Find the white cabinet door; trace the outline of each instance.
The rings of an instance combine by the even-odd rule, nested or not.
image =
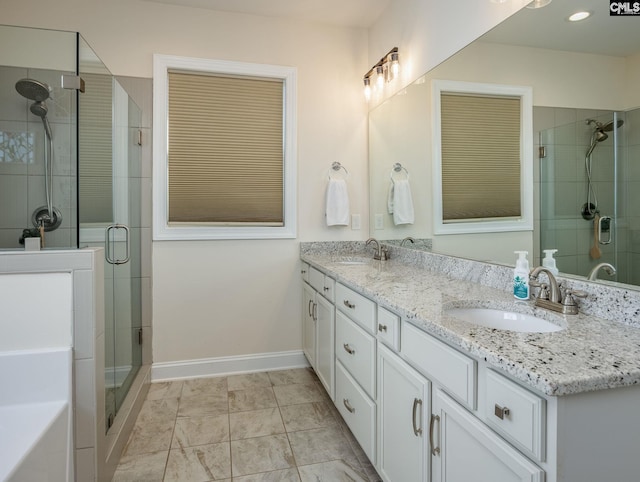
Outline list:
[[[315,364],[316,373],[326,390],[332,400],[334,399],[334,384],[335,362],[334,352],[335,336],[335,314],[334,305],[324,298],[316,294],[316,366]]]
[[[315,291],[305,282],[303,282],[302,318],[303,338],[303,351],[311,366],[315,368],[316,362],[316,356],[315,352],[316,348],[316,324],[315,320],[316,316],[315,297]]]
[[[465,409],[442,391],[435,389],[433,401],[434,433],[430,434],[434,440],[433,447],[431,447],[433,470],[433,482],[459,482],[480,481],[503,482],[544,482],[545,472],[530,461],[472,415]]]
[[[378,350],[378,407],[379,411],[378,428],[379,443],[378,472],[386,482],[423,482],[429,480],[429,465],[427,431],[425,424],[431,412],[429,404],[430,396],[430,382],[419,374],[386,347],[379,345]]]

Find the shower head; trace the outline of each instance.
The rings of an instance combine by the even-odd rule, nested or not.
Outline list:
[[[607,123],[603,125],[602,124],[598,125],[598,128],[605,132],[609,132],[613,131],[614,127],[614,121],[612,120]],[[615,123],[615,128],[619,128],[624,124],[624,120],[620,119]]]
[[[42,102],[50,98],[51,88],[45,83],[34,79],[24,78],[16,82],[15,88],[19,94],[28,99],[38,102]]]
[[[33,114],[42,118],[46,117],[47,113],[48,113],[48,109],[44,101],[36,101],[30,106],[30,110]]]

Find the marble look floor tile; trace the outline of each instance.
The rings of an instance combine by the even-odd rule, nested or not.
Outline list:
[[[316,382],[318,379],[314,371],[310,368],[302,368],[298,369],[292,369],[268,372],[269,377],[273,385],[285,385]]]
[[[360,465],[348,442],[338,427],[334,426],[316,429],[294,432],[288,434],[292,450],[294,454],[298,466],[314,464],[336,460],[342,460],[354,467],[359,467]]]
[[[298,384],[274,386],[273,389],[279,406],[298,404],[323,401],[325,398],[314,382],[309,384]]]
[[[125,448],[123,454],[129,456],[169,450],[170,447],[175,421],[157,422],[141,422],[138,420],[135,425]]]
[[[178,418],[175,425],[171,447],[174,449],[181,447],[188,447],[229,441],[229,419],[227,414],[223,414],[212,416],[196,416],[192,417]]]
[[[353,467],[341,460],[333,461],[310,465],[300,466],[298,468],[302,482],[369,482],[369,478],[357,468]]]
[[[230,391],[240,390],[263,387],[271,387],[272,384],[268,374],[265,372],[260,372],[256,373],[251,373],[227,376],[227,383],[229,392]]]
[[[203,378],[186,380],[183,382],[182,395],[183,398],[188,397],[197,397],[210,395],[214,395],[227,392],[227,377],[214,377],[212,378]]]
[[[295,462],[286,433],[277,435],[233,441],[231,443],[232,473],[234,477],[259,473],[295,467]]]
[[[228,479],[231,475],[231,471],[230,448],[229,443],[219,443],[217,444],[203,445],[172,450],[169,453],[164,480],[166,482],[203,482],[215,480]]]
[[[324,427],[338,424],[330,407],[325,401],[317,402],[301,404],[281,406],[280,409],[287,432],[293,432],[302,430],[306,430]]]
[[[222,393],[210,394],[201,396],[185,397],[183,396],[180,400],[177,413],[178,417],[187,417],[211,415],[218,415],[228,413],[229,409],[229,404],[227,394],[228,393],[224,392]]]
[[[168,455],[168,450],[158,452],[134,456],[123,456],[120,460],[119,464],[111,482],[138,482],[142,481],[149,482],[162,482]]]
[[[300,482],[300,478],[298,474],[298,470],[296,468],[287,469],[250,475],[246,476],[234,477],[232,482]]]
[[[273,389],[270,387],[263,387],[259,388],[233,391],[229,392],[229,411],[232,412],[247,411],[277,407],[277,403]]]
[[[261,410],[232,413],[229,416],[230,430],[231,440],[235,440],[272,435],[282,433],[286,433],[279,408],[269,408]]]
[[[161,382],[151,383],[145,400],[173,399],[178,399],[181,395],[183,383],[182,381],[172,381],[168,382]]]
[[[169,398],[171,399],[147,400],[143,403],[137,419],[137,423],[145,424],[150,423],[157,423],[175,421],[178,408],[178,398]]]

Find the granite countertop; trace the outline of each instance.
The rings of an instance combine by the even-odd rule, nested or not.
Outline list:
[[[341,283],[351,287],[402,316],[404,320],[489,364],[547,395],[558,396],[640,384],[640,328],[634,326],[581,313],[577,315],[562,315],[534,307],[532,301],[524,302],[515,300],[509,291],[467,281],[393,259],[382,262],[365,258],[365,264],[344,264],[345,256],[315,252],[308,253],[302,252],[301,259],[324,271]],[[565,330],[549,333],[522,333],[487,328],[471,324],[444,314],[446,308],[477,306],[533,314],[563,326]]]

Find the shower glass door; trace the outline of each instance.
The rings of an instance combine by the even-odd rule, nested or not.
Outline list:
[[[599,279],[628,282],[626,254],[621,248],[627,235],[623,232],[625,221],[622,215],[624,198],[619,188],[623,173],[621,168],[624,154],[624,129],[612,127],[624,121],[624,114],[613,112],[600,112],[598,116],[590,118],[580,118],[575,122],[540,132],[540,145],[544,147],[544,154],[540,159],[540,257],[544,249],[557,249],[556,258],[559,272],[587,276],[598,263],[609,263],[616,268],[617,274],[609,275],[601,269],[598,274]]]
[[[88,47],[80,41],[80,75],[85,83],[85,92],[78,95],[79,115],[79,200],[80,246],[99,246],[105,248],[105,431],[111,426],[120,407],[141,364],[141,337],[140,194],[140,149],[138,135],[141,118],[141,111],[129,98],[126,92]]]

